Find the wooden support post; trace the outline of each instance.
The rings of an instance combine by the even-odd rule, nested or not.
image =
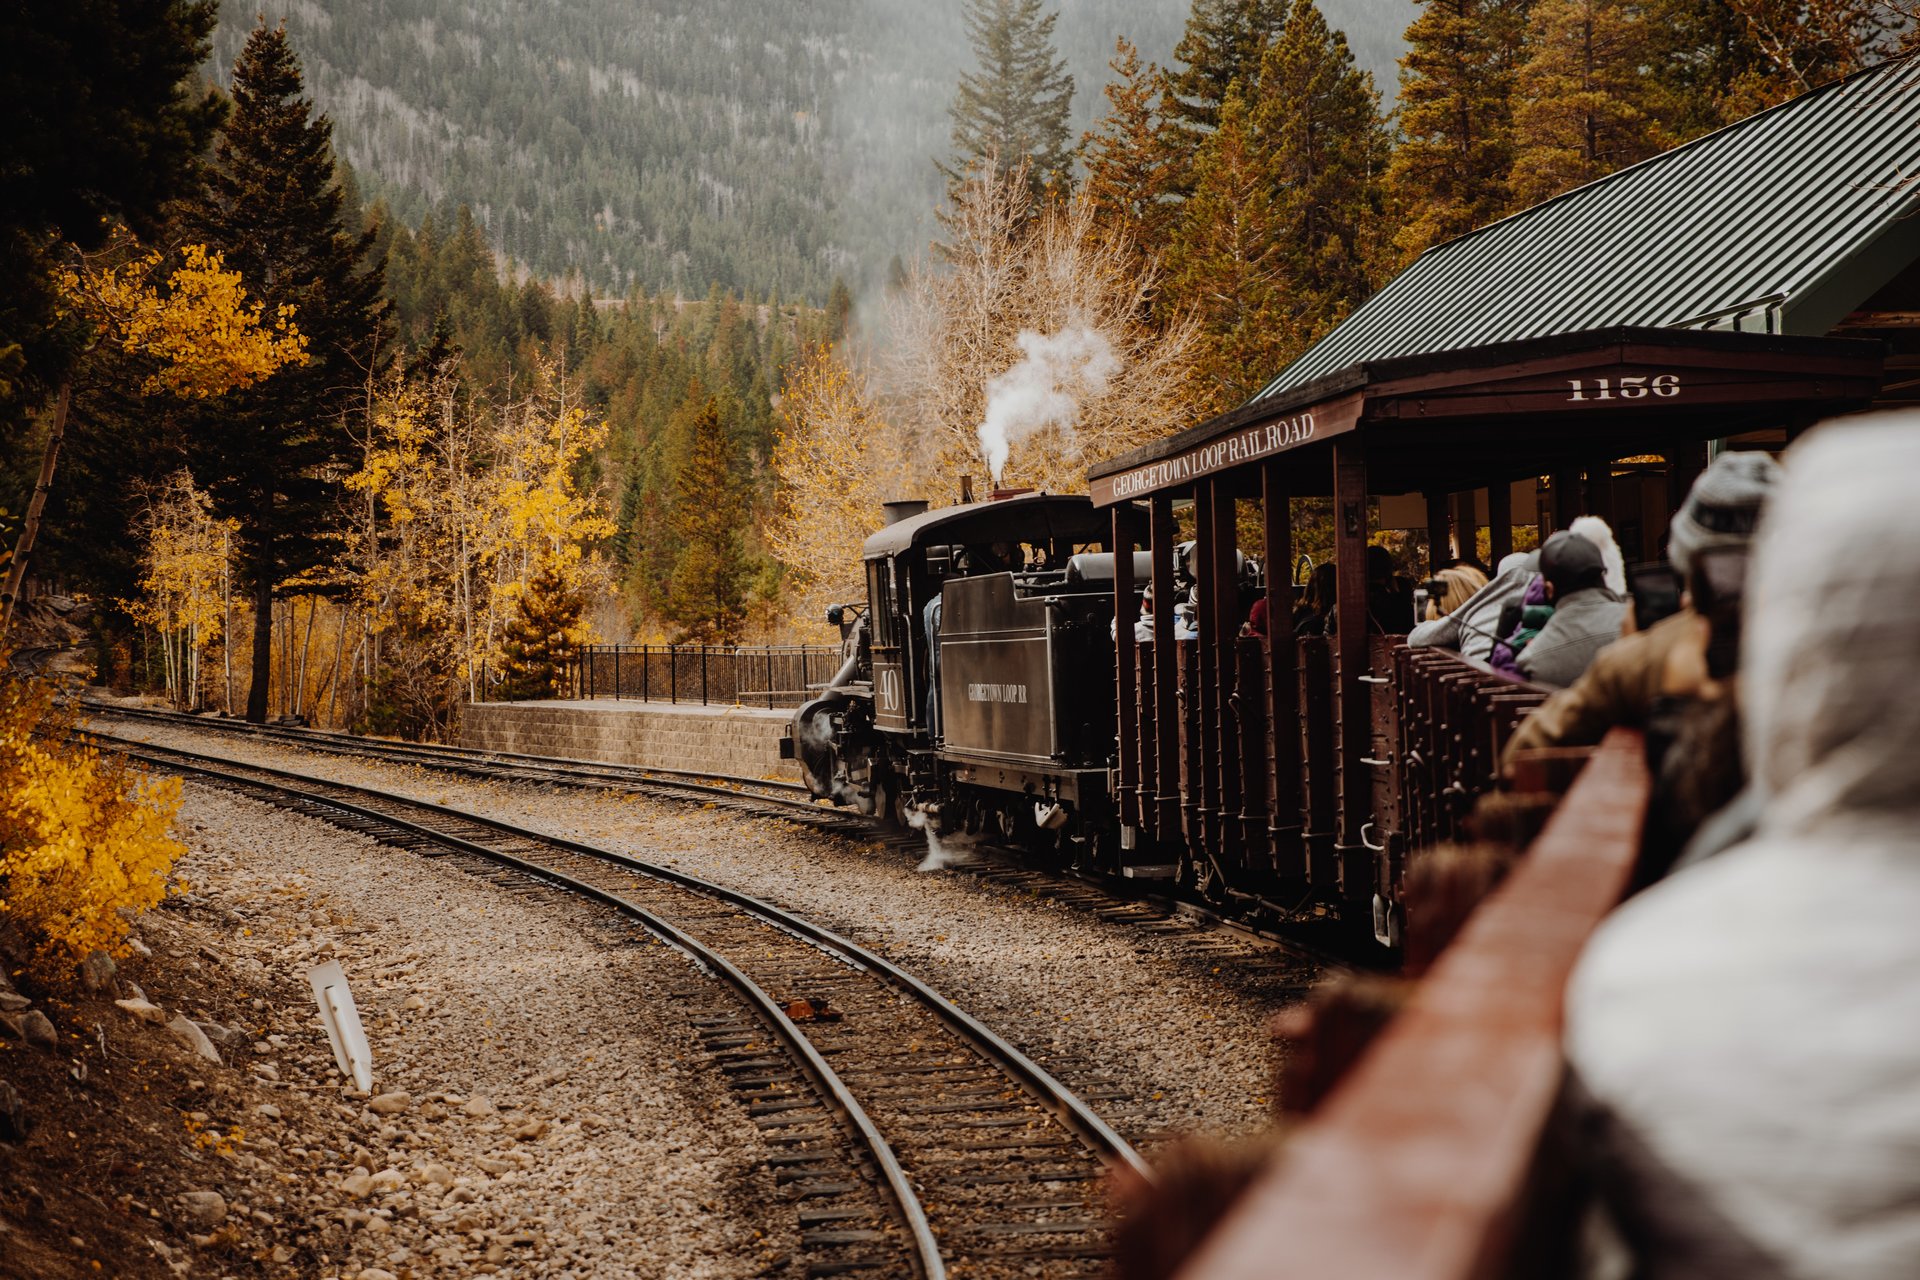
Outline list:
[[[1585,486],[1586,512],[1598,516],[1612,525],[1615,518],[1613,501],[1612,460],[1591,461],[1587,464]]]
[[[1345,435],[1334,442],[1335,549],[1338,581],[1336,662],[1340,799],[1340,823],[1336,847],[1342,896],[1356,899],[1371,892],[1370,858],[1361,831],[1369,819],[1371,788],[1369,767],[1361,762],[1369,755],[1371,732],[1370,686],[1361,679],[1369,674],[1367,465],[1359,438]]]
[[[1162,494],[1150,498],[1153,603],[1153,671],[1157,741],[1155,821],[1157,839],[1168,850],[1177,844],[1180,832],[1180,745],[1181,719],[1177,692],[1178,648],[1174,638],[1174,547],[1177,534],[1170,496]]]
[[[1444,492],[1430,491],[1424,494],[1425,502],[1428,544],[1428,576],[1433,576],[1450,563],[1452,559],[1447,496]]]
[[[1551,475],[1552,526],[1554,530],[1564,530],[1582,511],[1582,472],[1578,466],[1557,468]]]
[[[1218,744],[1220,637],[1212,617],[1217,599],[1216,562],[1218,531],[1214,485],[1203,481],[1195,486],[1194,507],[1195,541],[1189,565],[1196,582],[1198,643],[1198,688],[1189,690],[1189,700],[1198,708],[1198,741],[1189,747],[1190,755],[1197,746],[1201,788],[1199,797],[1189,797],[1189,804],[1198,799],[1199,832],[1189,832],[1206,853],[1217,857],[1220,851],[1218,820],[1220,810],[1219,759]]]
[[[1451,499],[1452,521],[1455,545],[1455,559],[1478,561],[1478,529],[1477,490],[1468,490],[1453,494]]]
[[[1212,554],[1207,564],[1210,583],[1202,589],[1208,603],[1203,628],[1213,634],[1215,734],[1212,749],[1217,775],[1217,851],[1228,864],[1237,863],[1244,845],[1239,822],[1242,796],[1238,724],[1233,698],[1238,672],[1238,637],[1242,619],[1238,591],[1237,504],[1223,480],[1208,482],[1213,523]]]
[[[1497,571],[1500,561],[1513,552],[1511,484],[1505,481],[1498,481],[1488,486],[1489,552],[1488,572],[1491,577]]]
[[[1294,555],[1290,514],[1290,490],[1282,461],[1275,457],[1262,464],[1263,552],[1267,567],[1268,640],[1266,653],[1272,778],[1267,816],[1273,852],[1273,871],[1284,878],[1306,874],[1302,827],[1302,769],[1297,650],[1292,630]]]
[[[1668,482],[1668,518],[1680,509],[1694,483],[1707,466],[1707,445],[1705,441],[1679,440],[1664,451],[1669,463]]]
[[[1113,506],[1110,548],[1114,555],[1114,668],[1116,689],[1117,805],[1120,821],[1127,826],[1139,825],[1138,781],[1139,777],[1135,622],[1139,611],[1134,597],[1133,538],[1128,519],[1133,513],[1128,503]]]

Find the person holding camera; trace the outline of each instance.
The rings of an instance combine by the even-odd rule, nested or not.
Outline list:
[[[1625,636],[1602,649],[1578,679],[1542,704],[1521,723],[1503,753],[1502,768],[1510,768],[1517,753],[1541,748],[1596,745],[1610,728],[1620,725],[1645,728],[1661,700],[1719,699],[1721,682],[1731,676],[1738,637],[1739,581],[1744,572],[1745,553],[1767,499],[1781,475],[1779,466],[1767,453],[1724,453],[1698,478],[1669,528],[1669,557],[1687,590],[1678,611],[1656,622],[1647,616],[1648,597],[1636,591],[1634,609],[1627,613]]]

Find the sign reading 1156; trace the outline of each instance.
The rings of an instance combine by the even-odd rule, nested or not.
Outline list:
[[[1655,375],[1624,375],[1617,378],[1569,379],[1568,383],[1571,392],[1567,400],[1575,402],[1642,399],[1651,396],[1669,398],[1677,396],[1680,391],[1679,374],[1666,373]]]

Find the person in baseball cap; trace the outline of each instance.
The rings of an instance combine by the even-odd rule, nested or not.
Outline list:
[[[1676,658],[1705,650],[1707,622],[1690,604],[1645,631],[1635,632],[1602,649],[1579,679],[1534,710],[1518,727],[1503,754],[1503,765],[1510,767],[1516,753],[1540,748],[1597,744],[1609,729],[1620,724],[1644,729],[1655,703],[1663,697],[1690,692],[1671,688],[1670,670],[1688,665]],[[1724,453],[1697,479],[1669,527],[1669,554],[1675,568],[1692,584],[1704,561],[1716,553],[1742,550],[1751,539],[1782,472],[1777,461],[1763,452]],[[1542,573],[1548,569],[1546,550],[1542,550]]]

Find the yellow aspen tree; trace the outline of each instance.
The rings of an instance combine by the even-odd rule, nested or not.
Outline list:
[[[166,686],[173,705],[188,710],[200,706],[202,654],[223,636],[224,588],[230,568],[233,522],[214,518],[210,499],[183,469],[167,478],[151,494],[134,530],[141,543],[139,597],[124,604],[132,618],[153,626],[160,635]]]

